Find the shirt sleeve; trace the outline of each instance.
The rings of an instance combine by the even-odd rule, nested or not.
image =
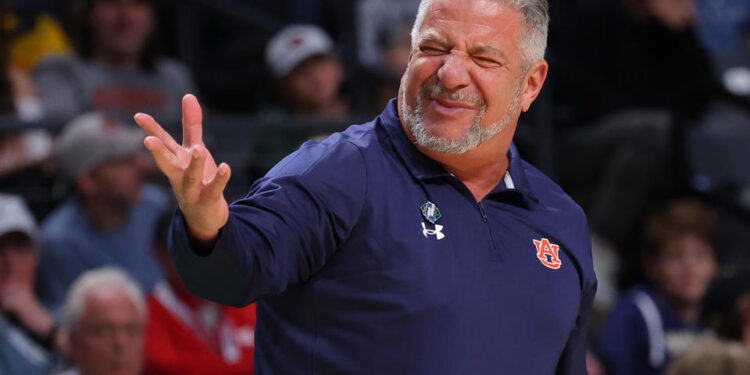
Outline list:
[[[602,360],[609,375],[630,375],[643,374],[648,370],[641,365],[645,362],[645,355],[648,345],[645,325],[635,305],[629,300],[622,300],[614,307],[606,324],[602,330],[600,348]]]
[[[173,260],[188,289],[201,297],[230,306],[244,306],[264,295],[283,292],[289,285],[302,283],[321,269],[353,229],[360,215],[367,189],[365,160],[357,146],[336,135],[321,143],[310,142],[283,160],[263,178],[254,184],[248,197],[231,204],[228,222],[221,230],[215,244],[206,255],[199,255],[191,245],[184,219],[179,212],[175,215],[170,233],[169,246]]]
[[[579,235],[575,237],[579,239],[578,246],[582,251],[576,252],[582,281],[581,286],[582,291],[577,320],[574,328],[569,337],[556,371],[556,375],[576,375],[587,374],[586,359],[588,344],[588,331],[591,318],[591,312],[598,284],[594,271],[591,247],[591,240],[587,222],[582,210],[578,209],[578,217],[570,222],[579,223],[570,229]]]
[[[558,375],[576,375],[587,374],[586,363],[587,347],[588,331],[590,320],[591,311],[596,290],[597,283],[594,281],[588,290],[586,290],[583,296],[575,328],[571,334],[558,366],[556,373]]]

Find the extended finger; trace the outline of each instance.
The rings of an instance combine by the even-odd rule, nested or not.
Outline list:
[[[202,144],[202,121],[203,119],[201,107],[196,97],[192,94],[188,94],[183,97],[182,106],[183,143],[183,147],[190,147],[194,145]]]
[[[191,148],[190,153],[190,162],[184,176],[182,186],[182,197],[186,202],[191,203],[197,202],[200,196],[203,181],[202,180],[205,161],[205,150],[200,146],[198,145]]]
[[[137,113],[134,117],[135,122],[147,133],[147,135],[156,137],[161,140],[168,149],[175,155],[181,147],[168,132],[165,131],[155,120],[152,116],[142,113]]]
[[[174,184],[179,181],[179,177],[184,167],[182,166],[180,161],[164,144],[161,139],[154,136],[149,136],[143,141],[146,148],[151,152],[158,167],[167,177],[173,187],[181,187]]]
[[[221,198],[229,180],[231,176],[231,170],[228,164],[222,163],[217,167],[217,172],[213,179],[210,181],[204,190],[203,197],[209,200],[217,200]]]

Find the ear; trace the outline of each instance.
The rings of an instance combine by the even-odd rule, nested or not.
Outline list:
[[[548,73],[548,64],[546,60],[542,60],[529,69],[524,78],[521,106],[523,112],[527,112],[534,101],[540,93]]]

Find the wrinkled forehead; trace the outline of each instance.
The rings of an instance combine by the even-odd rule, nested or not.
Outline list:
[[[475,39],[490,44],[509,42],[516,43],[522,26],[523,16],[519,11],[499,0],[432,0],[426,10],[424,19],[417,34],[417,41],[425,37],[431,37],[440,36],[446,39],[452,38]]]

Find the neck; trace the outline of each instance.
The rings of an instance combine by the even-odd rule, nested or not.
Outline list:
[[[700,317],[701,309],[701,303],[696,303],[684,301],[676,298],[667,297],[665,293],[661,293],[662,296],[667,303],[677,314],[686,325],[693,325],[697,323]]]
[[[507,156],[515,129],[515,124],[510,124],[500,133],[488,141],[480,145],[474,149],[462,154],[445,154],[427,150],[416,144],[414,139],[407,125],[402,122],[402,126],[408,137],[422,153],[438,162],[464,184],[471,192],[477,202],[482,201],[504,178],[509,166],[509,160]]]
[[[692,304],[690,305],[684,306],[678,309],[677,312],[684,322],[689,325],[694,325],[698,321],[700,314],[700,305],[696,304]]]
[[[130,210],[130,205],[126,204],[109,202],[103,199],[99,199],[94,197],[81,199],[81,204],[84,212],[93,224],[97,227],[104,230],[115,230],[122,226],[125,221]]]
[[[439,162],[447,171],[451,173],[469,189],[477,202],[482,201],[503,179],[508,168],[509,161],[506,155],[496,155],[491,158],[470,152],[459,155],[452,155],[440,154],[425,150],[419,149],[424,153],[431,158]]]
[[[139,54],[127,54],[109,53],[104,50],[97,50],[93,55],[93,60],[102,64],[110,66],[117,67],[133,68],[138,66],[139,60]]]

